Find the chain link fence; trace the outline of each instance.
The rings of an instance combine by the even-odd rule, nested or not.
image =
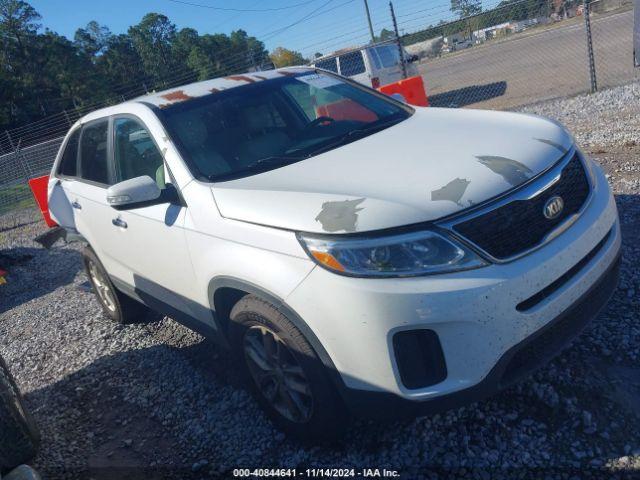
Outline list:
[[[633,0],[595,0],[588,5],[594,62],[590,61],[588,32],[584,2],[568,0],[516,0],[507,5],[502,4],[475,16],[427,26],[417,10],[414,14],[396,10],[401,41],[410,56],[421,58],[414,64],[423,78],[431,106],[439,107],[459,107],[501,109],[513,109],[551,99],[572,96],[593,90],[614,87],[640,80],[640,69],[634,68],[633,51],[634,19]],[[73,122],[96,106],[90,106],[73,112],[65,111],[30,125],[0,134],[0,214],[33,204],[27,179],[49,172],[64,134]]]
[[[569,7],[563,7],[561,2],[551,1],[548,6],[532,13],[548,10],[545,15],[534,16],[473,30],[473,24],[487,24],[486,18],[493,12],[486,12],[473,18],[469,30],[442,36],[439,44],[425,42],[425,49],[408,46],[409,51],[423,55],[425,59],[420,65],[420,72],[424,78],[431,105],[442,107],[467,107],[497,109],[513,109],[525,105],[555,98],[571,96],[591,91],[591,78],[584,4],[573,4]],[[626,84],[640,79],[640,73],[633,63],[633,0],[597,0],[589,4],[595,78],[599,89]],[[501,11],[498,7],[493,13]]]

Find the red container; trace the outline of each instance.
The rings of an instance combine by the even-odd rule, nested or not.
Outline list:
[[[414,76],[397,82],[381,86],[378,90],[388,95],[399,93],[404,97],[408,104],[425,107],[429,106],[429,104],[424,85],[423,80],[421,76]]]
[[[47,191],[48,187],[49,175],[45,175],[40,177],[29,179],[28,182],[45,222],[49,227],[53,227],[57,226],[56,222],[51,219],[49,212]]]

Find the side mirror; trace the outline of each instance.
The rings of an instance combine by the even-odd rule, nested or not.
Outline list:
[[[414,54],[415,55],[408,55],[406,58],[407,63],[413,63],[419,60],[419,56]]]
[[[407,104],[407,102],[405,98],[402,94],[398,93],[394,93],[390,95],[390,96],[396,100],[405,104]]]
[[[156,182],[150,176],[145,175],[120,182],[108,188],[107,193],[107,200],[108,204],[117,209],[135,208],[144,204],[157,203],[161,195],[161,191]]]

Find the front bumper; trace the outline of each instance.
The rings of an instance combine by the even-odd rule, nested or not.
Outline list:
[[[592,196],[588,205],[572,226],[542,248],[508,264],[495,264],[479,269],[437,276],[397,279],[363,279],[338,276],[317,266],[285,300],[286,304],[301,317],[324,349],[347,403],[355,403],[360,413],[364,403],[373,403],[378,417],[385,412],[375,406],[383,399],[411,405],[431,411],[455,406],[487,394],[508,382],[505,376],[512,358],[520,358],[520,363],[542,364],[542,357],[524,363],[517,353],[526,351],[526,346],[553,325],[563,325],[563,342],[572,339],[597,309],[591,298],[585,314],[584,299],[597,293],[603,306],[614,287],[621,242],[615,202],[602,171],[596,167]],[[393,349],[393,336],[399,330],[429,329],[436,333],[442,346],[447,372],[446,378],[438,383],[421,388],[407,389],[401,381]],[[520,311],[517,307],[577,267],[581,267],[555,289],[530,308]],[[585,321],[563,320],[577,316]],[[538,357],[553,355],[555,348]]]
[[[508,350],[500,359],[487,376],[476,385],[459,391],[432,398],[424,401],[413,401],[391,393],[376,392],[345,388],[341,389],[343,399],[349,409],[360,417],[369,418],[408,418],[435,413],[460,407],[484,399],[507,387],[546,363],[556,355],[579,334],[607,303],[617,286],[620,266],[619,256],[610,267],[574,305],[536,332]]]

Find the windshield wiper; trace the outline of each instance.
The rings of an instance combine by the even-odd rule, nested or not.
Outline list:
[[[261,165],[272,164],[286,164],[290,162],[300,161],[306,157],[300,156],[291,156],[275,155],[273,156],[265,157],[257,160],[244,167],[244,169],[249,169],[254,168]]]
[[[285,165],[299,161],[308,157],[304,156],[281,156],[275,155],[256,160],[248,165],[237,170],[226,174],[214,174],[207,177],[210,181],[225,179],[232,177],[236,177],[239,175],[245,174],[259,166],[272,164],[276,165],[280,164],[284,166]]]
[[[394,119],[386,122],[369,124],[366,126],[352,130],[336,138],[332,142],[323,145],[305,154],[304,158],[308,158],[338,147],[339,146],[346,144],[360,137],[365,136],[384,129],[400,122],[401,119],[394,118]]]

